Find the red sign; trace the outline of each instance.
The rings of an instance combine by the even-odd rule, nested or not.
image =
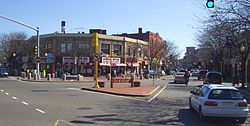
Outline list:
[[[40,63],[41,61],[40,57],[36,57],[35,60],[36,63]]]

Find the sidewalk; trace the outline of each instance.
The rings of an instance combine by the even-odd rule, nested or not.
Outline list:
[[[97,92],[105,93],[117,95],[127,96],[142,97],[146,97],[151,95],[160,88],[160,85],[156,86],[150,85],[145,85],[138,87],[131,87],[127,85],[129,84],[124,84],[127,86],[121,85],[123,86],[119,85],[115,85],[112,89],[111,87],[98,88],[90,87],[86,87],[84,86],[80,88],[83,90],[85,90]]]

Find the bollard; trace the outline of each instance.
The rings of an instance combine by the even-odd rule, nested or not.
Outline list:
[[[63,81],[66,81],[66,74],[63,74]]]
[[[80,81],[81,79],[81,75],[79,73],[77,76],[77,80]]]
[[[30,73],[28,73],[28,80],[31,80],[32,74]]]
[[[50,81],[51,81],[51,74],[47,74],[47,80]]]
[[[21,72],[21,76],[22,78],[26,78],[26,76],[25,72]]]
[[[37,73],[34,73],[34,80],[38,80],[38,78]]]

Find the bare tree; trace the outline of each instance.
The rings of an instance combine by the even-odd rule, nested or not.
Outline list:
[[[2,59],[5,58],[10,65],[13,66],[15,63],[16,69],[21,68],[20,66],[22,62],[22,57],[26,56],[30,56],[32,54],[33,50],[32,45],[27,39],[28,38],[26,34],[23,32],[11,32],[7,34],[4,34],[0,35],[0,47]]]
[[[217,1],[214,9],[209,9],[209,17],[206,19],[202,21],[202,23],[205,27],[202,28],[201,32],[197,35],[197,39],[200,47],[206,48],[210,48],[211,50],[210,54],[211,54],[213,60],[216,61],[214,64],[218,64],[218,60],[219,61],[224,59],[222,54],[224,50],[229,50],[225,47],[226,37],[231,36],[233,41],[232,46],[233,50],[237,53],[243,53],[241,52],[240,51],[243,46],[245,50],[244,55],[242,54],[233,54],[236,55],[242,55],[242,66],[244,67],[246,61],[249,54],[249,37],[250,31],[249,33],[250,27],[250,2],[247,0],[232,0],[234,1],[220,0],[222,1]]]

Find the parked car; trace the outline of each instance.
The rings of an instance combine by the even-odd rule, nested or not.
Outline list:
[[[192,74],[192,77],[198,77],[199,75],[199,71],[194,71],[190,74]]]
[[[146,79],[150,78],[157,77],[157,75],[158,75],[156,71],[152,70],[145,70],[143,73],[143,77]]]
[[[208,72],[205,77],[204,80],[203,84],[208,84],[206,83],[215,84],[222,84],[223,78],[222,79],[222,74],[219,72]]]
[[[0,68],[0,77],[8,77],[8,70],[5,68]]]
[[[199,71],[198,80],[200,80],[205,78],[206,74],[208,71],[206,70],[201,70]]]
[[[207,84],[202,86],[202,88],[197,88],[196,91],[191,91],[191,94],[189,98],[189,105],[191,110],[195,110],[199,115],[200,119],[204,119],[207,117],[226,117],[230,118],[235,119],[237,123],[244,123],[248,116],[249,110],[247,102],[243,97],[237,88],[233,87],[226,86],[218,84],[213,84],[207,85]]]
[[[187,79],[189,78],[185,77],[185,72],[178,72],[175,74],[174,83],[182,83],[187,84],[189,80]]]

